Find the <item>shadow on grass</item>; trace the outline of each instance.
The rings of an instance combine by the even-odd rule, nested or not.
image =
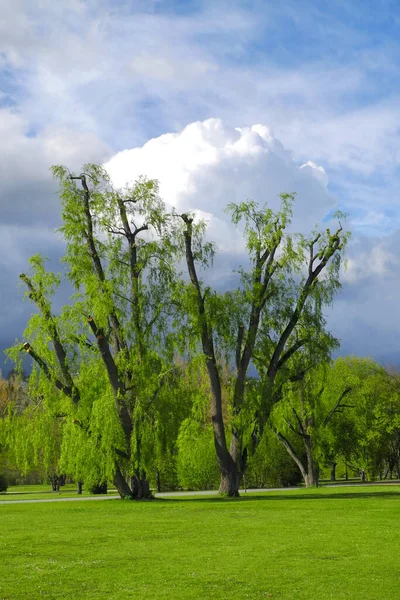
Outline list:
[[[249,495],[242,495],[236,498],[218,497],[203,497],[199,496],[195,497],[165,498],[156,498],[155,502],[164,502],[168,503],[175,502],[192,502],[217,503],[242,502],[255,501],[279,501],[283,500],[287,501],[300,500],[305,501],[312,500],[316,500],[371,499],[395,499],[400,500],[400,489],[399,492],[382,491],[366,492],[328,493],[308,493],[300,494],[288,492],[283,494],[279,493],[266,493],[262,495],[253,494]]]

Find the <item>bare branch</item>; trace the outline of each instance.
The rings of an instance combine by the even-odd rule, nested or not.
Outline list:
[[[308,266],[309,277],[312,275],[313,265],[318,256],[314,254],[314,247],[316,243],[317,243],[321,236],[320,232],[310,243],[309,246],[309,268]]]
[[[107,232],[116,235],[123,235],[121,236],[127,237],[126,235],[126,231],[117,229],[109,228],[108,227]]]
[[[105,274],[95,242],[92,216],[89,203],[90,197],[90,191],[87,185],[86,176],[83,172],[80,176],[70,176],[70,178],[80,180],[83,188],[83,201],[86,223],[86,229],[85,236],[89,254],[92,260],[93,266],[99,280],[103,284],[106,280]],[[124,349],[128,346],[127,345],[123,335],[115,308],[114,306],[110,313],[110,320],[113,328],[117,346],[117,350]]]
[[[323,426],[326,426],[336,412],[340,412],[340,408],[351,407],[351,405],[342,405],[341,402],[344,398],[346,396],[351,392],[353,388],[349,386],[344,390],[335,404],[329,412],[325,418],[323,422]]]
[[[32,358],[39,366],[42,371],[48,380],[53,383],[58,390],[61,391],[68,397],[76,404],[78,403],[79,397],[77,388],[73,387],[67,386],[51,373],[50,369],[45,361],[39,356],[28,342],[23,344],[21,349],[28,353]]]
[[[71,390],[74,403],[77,404],[80,396],[79,391],[76,387],[70,372],[65,348],[61,341],[57,325],[51,310],[50,304],[44,295],[40,285],[38,290],[34,285],[32,281],[26,274],[22,273],[20,278],[25,284],[30,292],[30,297],[39,309],[45,319],[61,372],[65,382],[65,388]]]
[[[239,370],[240,366],[241,352],[243,340],[244,332],[244,325],[240,323],[238,330],[236,346],[236,362],[237,370]]]
[[[290,443],[288,439],[281,433],[275,429],[274,430],[278,438],[284,446],[289,454],[298,466],[301,472],[304,479],[306,480],[307,474],[303,464],[292,445]]]
[[[299,319],[307,299],[311,293],[312,287],[318,276],[325,267],[330,259],[341,246],[340,233],[342,231],[341,226],[335,234],[329,237],[329,244],[321,251],[316,255],[322,257],[320,262],[313,271],[312,264],[314,260],[313,250],[313,246],[317,237],[311,244],[311,257],[309,267],[311,266],[308,277],[304,284],[293,312],[286,327],[282,333],[271,358],[268,370],[268,378],[273,381],[278,370],[278,363],[285,346]]]
[[[147,224],[143,224],[142,226],[138,227],[135,226],[135,230],[132,234],[132,237],[134,241],[136,237],[140,232],[148,230],[149,228]]]

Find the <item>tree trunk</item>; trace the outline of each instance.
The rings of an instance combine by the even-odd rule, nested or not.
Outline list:
[[[311,440],[311,436],[307,435],[303,438],[305,444],[307,460],[307,473],[305,481],[307,487],[318,487],[318,468],[314,460],[312,449]]]
[[[336,462],[332,462],[331,465],[331,475],[330,480],[334,482],[335,480],[336,482],[336,468],[337,464]]]
[[[144,470],[143,469],[140,473],[139,469],[131,478],[131,493],[133,498],[138,500],[143,499],[153,499],[154,497],[150,489],[150,484],[148,479]]]
[[[54,475],[50,477],[50,479],[53,493],[54,492],[59,492],[60,486],[59,479],[58,475]]]
[[[306,487],[318,487],[319,470],[317,465],[314,463],[311,444],[311,437],[308,435],[302,435],[306,450],[306,464],[298,457],[295,450],[286,437],[279,432],[277,432],[277,436],[284,446],[291,457],[300,469]]]
[[[239,495],[240,476],[237,471],[236,466],[232,461],[232,467],[230,471],[221,474],[220,484],[219,489],[220,494],[228,495],[230,497],[238,497]]]
[[[132,497],[132,492],[122,473],[120,469],[117,465],[116,470],[114,477],[114,484],[121,498],[123,499],[127,497]]]
[[[237,473],[236,466],[228,450],[225,431],[225,427],[222,408],[222,397],[221,382],[215,353],[212,327],[207,321],[205,306],[205,298],[198,278],[192,246],[193,225],[193,219],[184,213],[181,217],[186,225],[184,235],[187,267],[191,283],[196,292],[197,304],[197,313],[201,326],[201,340],[203,353],[206,359],[206,363],[211,389],[211,417],[214,435],[214,443],[221,476],[220,492],[230,495],[238,495]]]
[[[318,487],[318,474],[316,469],[312,468],[312,466],[309,466],[307,473],[305,477],[305,483],[307,488],[312,487]]]
[[[161,482],[160,473],[158,469],[157,468],[156,475],[156,479],[157,493],[160,493],[162,491],[161,488]]]
[[[279,432],[277,432],[277,436],[291,457],[299,468],[304,481],[307,488],[307,481],[308,473],[299,457],[297,455],[294,449],[288,440]]]
[[[241,449],[240,434],[239,430],[233,429],[229,453],[229,464],[225,466],[227,470],[221,469],[221,478],[219,491],[230,496],[235,497],[239,496],[239,491],[240,485],[246,466],[246,458],[247,454],[242,453]]]
[[[83,483],[82,481],[78,481],[77,484],[77,494],[80,495],[82,494]]]

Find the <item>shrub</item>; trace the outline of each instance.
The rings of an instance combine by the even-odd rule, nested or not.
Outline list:
[[[107,482],[102,482],[104,483],[98,483],[91,485],[88,489],[89,493],[94,494],[107,494]]]
[[[246,474],[246,483],[248,488],[275,487],[284,487],[299,484],[302,479],[301,474],[298,468],[274,433],[266,428],[262,439],[254,455],[250,457]]]
[[[0,493],[2,492],[6,492],[8,488],[8,482],[5,476],[1,474],[0,475]]]
[[[199,490],[217,489],[219,482],[219,471],[214,444],[212,426],[206,426],[191,419],[187,419],[182,423],[177,443],[178,448],[177,469],[179,484],[184,488]]]

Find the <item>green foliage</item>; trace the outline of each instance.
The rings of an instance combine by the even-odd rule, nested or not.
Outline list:
[[[283,399],[274,409],[272,419],[275,429],[280,432],[294,445],[299,439],[309,437],[314,461],[322,467],[329,467],[341,459],[351,467],[353,471],[363,468],[372,476],[376,476],[382,466],[382,461],[393,461],[392,471],[398,464],[398,442],[399,422],[397,417],[400,406],[398,381],[373,360],[355,357],[340,357],[331,363],[319,366],[308,371],[300,382],[289,383],[284,388]]]
[[[210,426],[206,426],[192,419],[186,419],[181,426],[177,442],[178,453],[177,460],[177,464],[178,480],[181,487],[194,490],[214,489],[218,487],[219,477],[219,470],[215,452],[212,429]]]
[[[255,453],[250,457],[246,473],[246,484],[248,488],[278,487],[283,487],[296,485],[301,481],[301,477],[297,468],[273,432],[267,427],[260,442],[258,445]]]

